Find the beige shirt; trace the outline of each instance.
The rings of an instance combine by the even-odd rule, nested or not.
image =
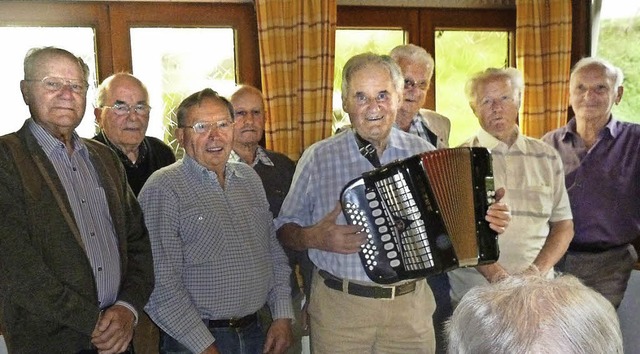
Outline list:
[[[564,181],[564,173],[561,159],[554,148],[537,139],[527,137],[519,133],[515,143],[509,147],[482,129],[476,136],[465,142],[462,146],[480,146],[488,148],[492,154],[492,162],[495,185],[496,189],[503,187],[507,190],[503,200],[511,207],[512,219],[505,232],[498,237],[500,256],[498,261],[507,272],[514,273],[522,271],[532,264],[543,246],[550,231],[550,223],[573,218]],[[458,302],[471,287],[488,283],[475,268],[463,268],[449,272],[453,301]],[[549,272],[548,276],[552,277],[554,272]]]

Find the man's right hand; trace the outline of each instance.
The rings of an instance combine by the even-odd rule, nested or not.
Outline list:
[[[220,354],[220,353],[217,348],[216,345],[212,343],[211,345],[204,350],[201,354]]]
[[[315,225],[305,228],[304,231],[309,237],[309,248],[314,248],[335,253],[348,254],[354,253],[359,251],[362,245],[366,242],[367,236],[362,230],[362,226],[352,225],[337,225],[336,220],[342,211],[340,203],[337,203],[336,207]]]

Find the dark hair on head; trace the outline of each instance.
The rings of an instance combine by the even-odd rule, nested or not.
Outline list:
[[[25,56],[23,63],[24,73],[24,80],[31,80],[35,78],[30,77],[36,69],[39,60],[43,57],[49,55],[58,55],[65,56],[77,62],[83,72],[84,80],[88,82],[89,72],[89,68],[82,58],[75,55],[67,50],[52,46],[38,47],[29,49]]]
[[[233,121],[234,117],[234,110],[232,105],[229,100],[224,97],[219,95],[217,92],[210,88],[206,88],[202,90],[192,94],[183,100],[178,106],[176,116],[178,127],[182,127],[185,125],[186,117],[188,110],[197,105],[199,105],[206,99],[211,99],[216,100],[224,104],[228,110],[230,119]]]

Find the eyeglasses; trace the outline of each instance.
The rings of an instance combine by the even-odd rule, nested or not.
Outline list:
[[[116,103],[112,106],[103,106],[100,108],[108,108],[112,110],[117,116],[122,116],[130,114],[132,108],[134,112],[139,115],[149,115],[151,107],[145,104],[138,104],[131,106],[125,103]]]
[[[74,93],[81,94],[85,94],[88,90],[88,83],[81,80],[67,79],[56,77],[45,77],[40,80],[24,80],[30,82],[41,82],[45,89],[51,92],[56,92],[61,90],[64,86],[69,86]]]
[[[415,87],[417,87],[422,90],[426,90],[428,83],[427,81],[421,81],[419,82],[406,78],[404,80],[404,88],[407,89],[411,89]]]
[[[230,130],[233,126],[233,122],[228,120],[220,120],[213,122],[198,122],[190,126],[180,126],[180,128],[192,128],[195,133],[198,134],[209,133],[213,130],[218,130],[222,132],[226,132]]]

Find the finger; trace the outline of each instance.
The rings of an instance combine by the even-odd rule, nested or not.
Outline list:
[[[336,220],[342,211],[340,202],[338,202],[337,201],[336,206],[331,212],[327,214],[325,218],[335,223]]]
[[[272,336],[268,335],[264,344],[263,349],[263,353],[269,353],[271,350],[273,346],[273,340],[274,340]]]
[[[506,193],[505,189],[502,187],[495,191],[495,198],[496,202],[498,202],[503,198]]]

